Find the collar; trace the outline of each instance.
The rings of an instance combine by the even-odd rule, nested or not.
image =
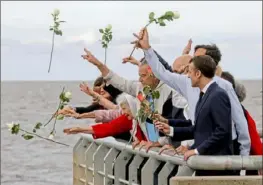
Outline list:
[[[210,85],[214,82],[216,82],[212,79],[209,83],[205,85],[205,86],[202,90],[203,93],[205,94]]]

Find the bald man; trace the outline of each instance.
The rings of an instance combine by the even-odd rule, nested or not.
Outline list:
[[[173,72],[181,74],[186,74],[188,71],[188,65],[190,61],[192,58],[192,56],[188,54],[185,54],[181,56],[177,58],[176,58],[172,66],[172,68]]]

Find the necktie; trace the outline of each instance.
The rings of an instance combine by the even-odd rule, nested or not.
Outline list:
[[[196,113],[197,115],[197,110],[198,110],[203,96],[205,94],[201,91],[199,95],[199,97],[198,101],[196,105],[195,114],[195,118],[197,116]]]

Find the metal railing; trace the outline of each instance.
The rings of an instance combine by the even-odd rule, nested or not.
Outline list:
[[[132,149],[131,145],[127,145],[123,142],[119,142],[111,138],[100,139],[94,140],[92,136],[90,135],[83,134],[74,147],[73,152],[73,185],[108,185],[115,184],[113,185],[127,184],[134,185],[138,184],[149,185],[165,185],[169,184],[169,179],[176,174],[178,165],[186,165],[193,169],[215,170],[242,169],[246,169],[253,170],[262,169],[262,156],[249,156],[245,157],[239,156],[196,156],[190,157],[188,161],[184,161],[183,156],[177,155],[172,156],[165,154],[158,155],[158,148],[153,148],[147,154],[144,150]]]

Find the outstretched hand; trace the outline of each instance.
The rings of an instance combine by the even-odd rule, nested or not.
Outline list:
[[[84,50],[86,54],[85,55],[81,55],[82,58],[97,66],[97,65],[102,64],[93,54],[92,56],[92,53],[85,48],[84,49]]]
[[[130,57],[123,58],[123,63],[122,61],[123,64],[128,63],[135,64],[133,65],[138,65],[139,67],[140,63],[140,62],[133,57],[132,56]]]
[[[191,50],[192,43],[192,39],[189,39],[189,40],[185,48],[184,49],[182,54],[184,55],[185,54],[189,54]]]
[[[92,90],[87,84],[83,82],[83,83],[79,85],[81,91],[89,95],[89,96],[93,96],[94,94],[93,88]]]

